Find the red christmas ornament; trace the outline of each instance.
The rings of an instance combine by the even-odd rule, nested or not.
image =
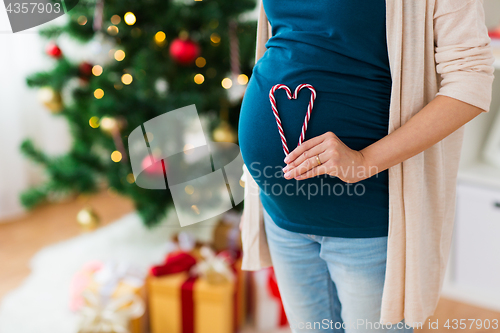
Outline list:
[[[81,76],[84,77],[89,77],[92,75],[92,71],[93,65],[87,62],[82,62],[79,66],[79,71]]]
[[[46,52],[48,55],[54,58],[58,58],[62,57],[62,52],[58,45],[54,43],[51,43],[47,45]]]
[[[198,44],[193,41],[189,39],[182,39],[178,38],[173,40],[170,46],[169,52],[172,59],[178,63],[182,65],[191,65],[200,54],[200,48]]]
[[[143,160],[141,164],[142,168],[146,173],[146,174],[153,175],[163,175],[163,169],[162,162],[160,161],[154,163],[154,165],[151,161],[151,160],[150,156],[146,156]],[[163,162],[165,166],[165,171],[167,171],[167,165],[165,161],[163,161]]]
[[[79,66],[79,76],[82,81],[87,82],[88,82],[92,74],[92,71],[93,65],[87,62],[82,62]]]

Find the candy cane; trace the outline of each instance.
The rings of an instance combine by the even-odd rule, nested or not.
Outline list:
[[[277,109],[276,102],[274,95],[275,91],[279,89],[285,89],[288,99],[297,99],[299,91],[303,88],[307,88],[311,91],[311,95],[306,114],[302,128],[301,134],[299,138],[298,147],[302,144],[305,139],[305,135],[310,118],[316,96],[316,92],[313,86],[309,84],[301,84],[297,86],[293,95],[292,94],[290,88],[283,84],[276,84],[270,89],[269,96],[272,108],[276,121],[281,139],[284,152],[286,156],[289,154],[289,151],[284,133],[282,126],[281,120]]]

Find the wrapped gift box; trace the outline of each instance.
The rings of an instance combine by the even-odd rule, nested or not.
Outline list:
[[[275,279],[273,268],[267,268],[257,271],[252,271],[250,277],[250,291],[252,324],[257,331],[269,331],[275,329],[288,327],[288,322],[283,307]]]
[[[245,305],[246,274],[241,269],[241,259],[237,259],[234,265],[236,279],[232,281],[225,281],[218,283],[210,283],[206,278],[190,276],[188,272],[183,272],[157,277],[150,275],[147,279],[151,333],[232,333],[237,332],[245,320],[246,304]]]
[[[116,288],[113,292],[111,296],[110,301],[121,299],[126,299],[132,294],[142,300],[146,300],[146,288],[144,284],[140,286],[135,285],[131,285],[124,281],[123,281],[118,284]],[[129,333],[147,333],[149,330],[149,326],[148,315],[145,310],[142,315],[136,318],[129,319],[127,328]],[[117,307],[117,312],[124,311],[128,311],[128,308],[134,306],[133,301],[124,301],[121,306]],[[89,290],[93,290],[94,288],[97,293],[99,286],[96,284],[92,283],[89,287]]]
[[[144,274],[127,265],[118,265],[110,263],[94,263],[91,270],[85,268],[76,274],[72,283],[73,288],[71,309],[80,313],[79,333],[112,333],[116,332],[145,333],[149,332],[149,325],[145,299],[146,295],[146,289],[144,278]]]

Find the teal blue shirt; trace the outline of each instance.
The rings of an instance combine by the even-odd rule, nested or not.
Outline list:
[[[300,181],[285,179],[281,170],[286,164],[279,134],[269,99],[269,91],[273,85],[280,83],[285,84],[293,91],[298,84],[309,83],[316,89],[317,95],[306,135],[306,140],[332,131],[351,149],[360,150],[387,135],[391,88],[391,79],[386,40],[386,15],[385,0],[290,0],[284,1],[262,0],[273,34],[266,44],[267,50],[255,65],[242,103],[239,126],[239,142],[245,164],[261,189],[260,197],[264,208],[279,226],[290,231],[334,237],[377,237],[388,236],[388,172],[384,171],[355,184],[347,184],[336,177],[320,176]],[[290,152],[296,147],[310,96],[309,90],[302,89],[297,100],[288,100],[284,90],[277,90],[275,97]],[[367,172],[366,170],[350,168],[342,172]]]

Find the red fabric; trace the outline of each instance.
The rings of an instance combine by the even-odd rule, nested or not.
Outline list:
[[[281,298],[274,271],[272,267],[270,269],[269,267],[268,284],[269,290],[272,296],[279,302],[280,308],[280,319],[279,326],[283,326],[287,325],[287,319],[283,304]]]
[[[493,30],[489,32],[489,37],[493,39],[500,39],[500,29],[495,29],[497,30]]]
[[[196,276],[190,276],[181,286],[181,315],[182,329],[182,333],[194,333],[194,322],[195,318],[194,309],[193,290],[195,282],[197,278]]]
[[[165,275],[188,271],[196,264],[196,258],[190,254],[186,252],[173,252],[168,255],[164,264],[156,266],[153,266],[150,270],[151,275],[158,277]]]

